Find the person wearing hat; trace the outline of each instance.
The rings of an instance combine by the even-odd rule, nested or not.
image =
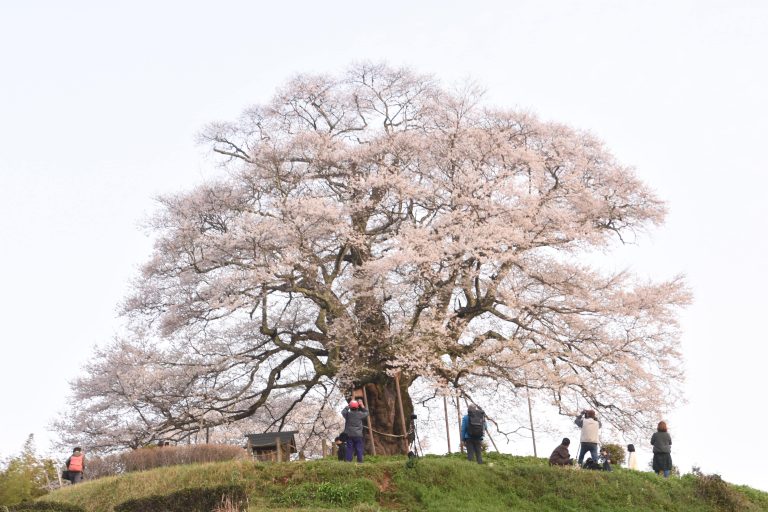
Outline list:
[[[570,440],[569,438],[563,438],[561,444],[555,448],[551,455],[549,459],[549,464],[552,465],[565,466],[569,466],[573,464],[573,460],[570,456],[569,450]]]
[[[75,447],[71,456],[66,460],[66,469],[72,484],[76,484],[82,481],[85,464],[84,453],[83,455],[81,447]]]
[[[341,413],[345,420],[344,434],[347,435],[345,459],[347,462],[351,462],[355,454],[358,463],[362,463],[364,451],[363,422],[368,416],[368,412],[365,408],[364,404],[353,399],[342,411]]]

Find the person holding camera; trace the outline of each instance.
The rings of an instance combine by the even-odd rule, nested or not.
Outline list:
[[[363,426],[363,420],[368,417],[369,413],[366,409],[362,401],[358,401],[353,399],[341,413],[345,420],[345,425],[344,432],[347,436],[345,458],[346,462],[352,462],[353,455],[356,455],[358,464],[363,462],[364,447]]]
[[[576,418],[574,423],[581,429],[580,448],[578,458],[578,464],[582,465],[586,453],[589,452],[593,461],[597,464],[598,458],[599,431],[601,424],[597,418],[594,410],[584,410]]]

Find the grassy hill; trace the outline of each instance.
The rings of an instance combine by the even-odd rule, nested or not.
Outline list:
[[[403,458],[371,457],[360,465],[326,460],[275,464],[241,461],[168,467],[101,479],[55,491],[42,499],[80,505],[90,512],[111,512],[115,505],[129,499],[174,492],[184,488],[236,484],[244,485],[249,496],[250,512],[268,510],[333,511],[350,510],[360,512],[390,510],[413,511],[574,511],[696,511],[768,511],[768,494],[743,486],[734,486],[712,477],[687,476],[665,480],[651,473],[618,469],[611,473],[565,468],[550,468],[544,459],[489,454],[485,465],[472,464],[457,456],[429,456],[419,459],[415,467],[407,467]]]

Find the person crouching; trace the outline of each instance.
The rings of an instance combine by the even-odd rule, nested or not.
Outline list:
[[[569,466],[573,464],[573,460],[570,456],[569,450],[570,440],[569,438],[564,438],[559,446],[556,447],[552,453],[549,459],[549,463],[552,467],[554,465],[563,466]]]

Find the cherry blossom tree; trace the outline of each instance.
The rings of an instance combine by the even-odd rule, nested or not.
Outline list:
[[[402,449],[398,384],[408,431],[413,405],[409,391],[414,382],[470,397],[479,390],[496,390],[501,398],[529,390],[567,415],[587,406],[599,410],[604,420],[622,430],[645,429],[679,398],[680,370],[678,312],[691,299],[681,276],[658,282],[600,268],[591,256],[637,239],[637,234],[663,221],[666,207],[630,168],[619,163],[593,135],[525,113],[485,105],[476,90],[450,91],[431,77],[382,65],[362,64],[340,76],[299,75],[277,91],[271,102],[246,109],[237,121],[211,124],[200,137],[221,160],[222,175],[187,192],[164,198],[152,225],[158,241],[123,308],[134,337],[99,353],[85,377],[75,384],[84,412],[112,420],[101,425],[114,431],[122,424],[133,444],[150,436],[179,435],[260,415],[273,428],[310,414],[301,404],[332,411],[339,397],[366,388],[378,453],[396,453]]]

